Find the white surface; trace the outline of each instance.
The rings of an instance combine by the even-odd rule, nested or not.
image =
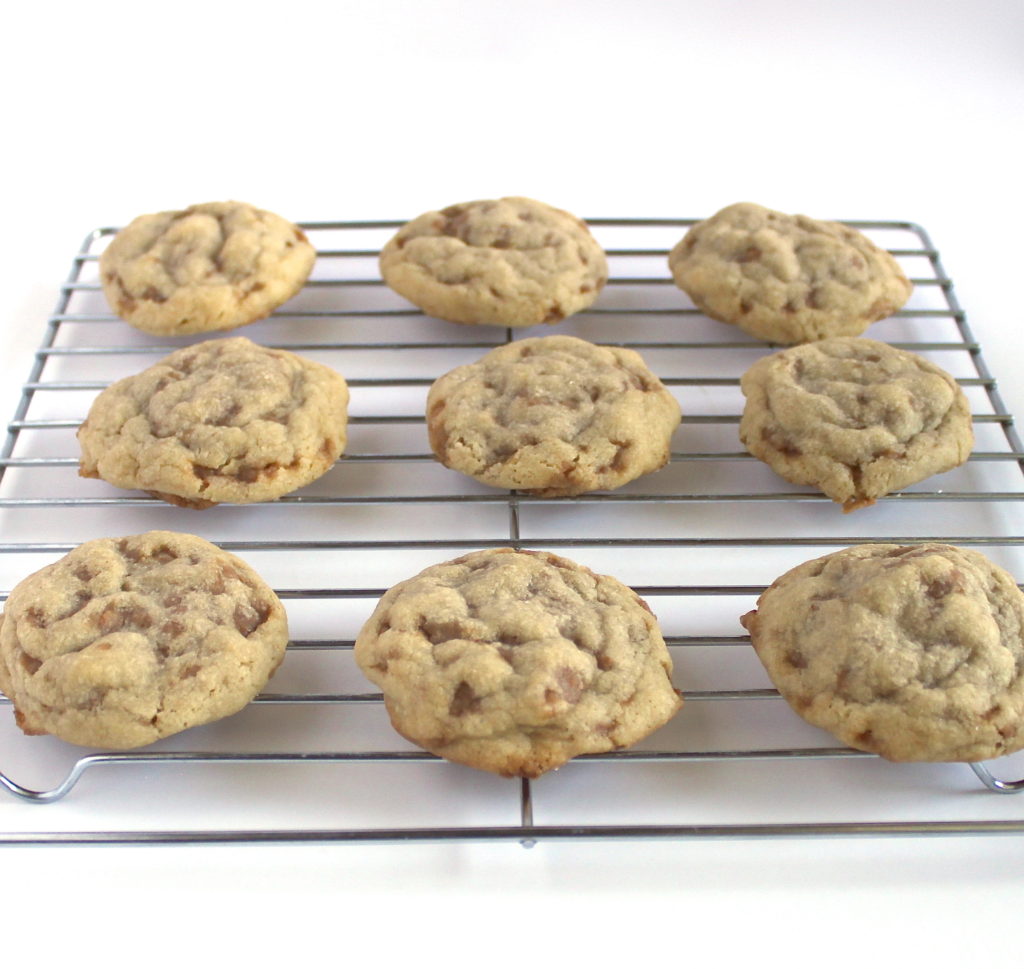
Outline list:
[[[1024,112],[1024,8],[1017,2],[592,2],[173,4],[156,16],[137,3],[23,7],[5,16],[9,48],[0,67],[5,103],[5,224],[0,237],[0,328],[4,352],[0,414],[9,415],[74,250],[91,227],[123,223],[138,213],[216,198],[239,197],[298,219],[409,217],[435,205],[498,194],[531,194],[587,216],[701,216],[742,198],[823,217],[914,219],[929,230],[1013,412],[1023,415],[1016,231],[1024,220],[1019,182]],[[887,951],[948,964],[1017,921],[1024,838],[827,842],[506,846],[226,849],[19,849],[4,851],[4,883],[18,895],[4,910],[23,935],[56,910],[67,927],[116,912],[127,936],[143,929],[155,915],[186,908],[193,927],[216,918],[258,922],[261,951],[271,956],[284,933],[297,948],[321,939],[348,947],[372,928],[380,952],[421,951],[425,962],[479,957],[487,938],[497,944],[493,962],[552,962],[557,952],[610,964],[629,954],[731,957],[782,948],[843,963]],[[526,919],[554,928],[540,935]]]

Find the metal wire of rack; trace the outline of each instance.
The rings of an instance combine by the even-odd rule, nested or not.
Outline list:
[[[438,466],[426,446],[422,401],[435,376],[519,335],[510,330],[456,326],[427,318],[385,288],[376,271],[376,255],[398,222],[321,222],[303,225],[319,249],[317,269],[302,293],[268,320],[244,330],[255,341],[314,356],[344,373],[352,390],[349,450],[324,479],[276,502],[195,512],[78,478],[74,434],[95,392],[186,342],[141,335],[111,315],[99,289],[95,262],[114,229],[91,232],[73,261],[0,451],[0,588],[89,538],[161,527],[196,532],[247,558],[269,577],[288,608],[294,633],[286,662],[268,691],[237,716],[133,753],[83,753],[50,738],[23,738],[9,722],[0,725],[0,784],[13,796],[0,843],[132,843],[496,841],[845,835],[852,836],[1023,833],[1024,820],[990,797],[979,811],[977,780],[963,788],[964,765],[888,765],[869,755],[833,745],[790,713],[758,667],[735,619],[778,573],[815,553],[855,543],[941,541],[977,547],[1021,575],[1024,449],[935,249],[923,228],[907,222],[850,222],[889,248],[916,282],[912,303],[868,335],[934,358],[956,376],[970,398],[978,444],[968,464],[848,516],[820,494],[786,485],[738,446],[739,374],[770,347],[703,317],[670,282],[664,257],[693,219],[598,219],[589,221],[609,255],[613,273],[599,303],[556,328],[594,341],[636,348],[682,402],[684,415],[669,466],[616,492],[547,499],[486,488]],[[368,692],[350,658],[354,633],[386,587],[427,565],[471,548],[507,546],[554,549],[617,576],[651,600],[665,630],[686,705],[674,722],[634,749],[584,757],[538,781],[511,782],[452,765],[411,747],[389,731],[379,694]],[[997,766],[971,765],[986,789],[1007,793],[1021,790],[1019,758]],[[34,805],[60,801],[63,813],[40,824]],[[755,819],[733,807],[753,796],[766,802]],[[839,803],[822,812],[814,804],[839,789]],[[921,818],[922,792],[938,809]]]

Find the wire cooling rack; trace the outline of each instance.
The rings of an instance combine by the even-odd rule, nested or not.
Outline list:
[[[423,316],[381,284],[375,258],[397,222],[323,222],[304,225],[320,254],[313,277],[299,295],[269,319],[244,329],[250,339],[317,358],[345,375],[352,390],[349,451],[323,479],[273,503],[191,511],[77,476],[76,430],[98,390],[198,338],[169,340],[140,333],[112,316],[98,285],[97,258],[115,230],[95,230],[76,254],[0,452],[0,588],[5,589],[86,539],[163,528],[194,532],[243,556],[273,585],[287,605],[293,638],[285,662],[265,693],[240,714],[127,754],[94,753],[16,731],[7,701],[0,710],[1,843],[121,843],[480,840],[765,836],[1024,833],[1020,801],[991,794],[1018,790],[1024,757],[982,765],[890,763],[843,747],[797,718],[771,687],[737,619],[776,576],[805,559],[859,542],[938,540],[977,548],[1021,576],[1022,446],[934,247],[923,229],[907,222],[850,222],[895,254],[916,286],[910,304],[867,334],[931,358],[957,377],[971,401],[977,442],[969,463],[849,515],[818,493],[788,485],[739,447],[740,374],[771,348],[700,314],[668,278],[666,253],[695,220],[595,219],[590,223],[610,258],[612,276],[595,307],[544,331],[636,348],[680,400],[684,414],[668,466],[613,493],[547,500],[488,488],[438,465],[428,452],[423,415],[426,391],[438,375],[524,333],[453,325]],[[354,636],[384,590],[422,568],[475,548],[509,546],[552,549],[636,587],[660,618],[686,704],[674,720],[632,750],[583,757],[535,781],[511,781],[451,764],[411,747],[390,729],[379,694],[371,692],[351,659]]]

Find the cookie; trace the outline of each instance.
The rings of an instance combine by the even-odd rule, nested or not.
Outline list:
[[[756,652],[782,696],[807,721],[829,731],[847,745],[897,761],[979,761],[1024,748],[1024,599],[1013,577],[977,552],[936,543],[917,546],[861,545],[799,565],[775,581],[759,598],[756,609],[742,618]]]
[[[315,262],[315,250],[301,230],[279,216],[240,202],[214,202],[138,217],[117,234],[100,256],[100,279],[105,296],[117,315],[139,329],[153,334],[174,335],[232,329],[266,317],[301,289]]]
[[[622,583],[552,554],[505,548],[475,552],[430,568],[386,592],[355,641],[355,658],[366,676],[381,689],[394,729],[414,743],[449,760],[508,776],[535,777],[579,755],[619,749],[637,742],[670,719],[682,704],[671,682],[671,660],[657,624],[646,603]]]
[[[675,282],[707,316],[735,325],[757,338],[779,344],[795,344],[837,336],[859,336],[870,324],[893,314],[909,300],[912,286],[893,257],[858,231],[840,223],[783,214],[752,203],[739,203],[725,208],[707,220],[697,223],[670,252],[669,265]]]
[[[52,734],[76,745],[127,750],[235,713],[252,700],[281,663],[288,639],[285,611],[275,594],[246,563],[197,536],[154,530],[141,535],[87,541],[56,562],[27,577],[10,592],[0,624],[0,689],[14,704],[17,723],[26,734]]]
[[[592,305],[608,278],[607,258],[583,221],[566,212],[531,199],[512,197],[495,200],[474,201],[426,213],[403,226],[381,251],[380,272],[388,286],[432,316],[456,323],[522,327],[557,322]]]
[[[595,345],[572,336],[527,338],[492,350],[475,363],[460,366],[439,378],[430,389],[427,401],[428,436],[434,453],[444,465],[493,486],[547,496],[575,495],[600,489],[612,489],[663,466],[669,459],[672,434],[680,422],[679,403],[633,350]]]
[[[113,383],[97,397],[78,432],[81,454],[79,473],[84,477],[101,478],[120,488],[145,490],[171,503],[189,508],[205,508],[220,502],[247,503],[273,499],[313,481],[330,469],[345,447],[348,392],[344,379],[330,368],[287,351],[264,348],[242,337],[207,341],[175,351],[145,371]]]
[[[969,402],[952,376],[918,355],[866,338],[849,337],[829,339],[784,350],[758,360],[740,379],[746,402],[740,425],[740,438],[748,451],[790,482],[815,486],[849,511],[874,503],[876,499],[966,462],[974,443]]]

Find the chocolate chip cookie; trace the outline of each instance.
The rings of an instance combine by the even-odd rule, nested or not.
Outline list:
[[[493,486],[548,496],[574,495],[601,489],[612,489],[663,466],[669,460],[671,438],[681,419],[678,402],[633,350],[595,345],[572,336],[527,338],[492,350],[478,361],[457,368],[437,379],[429,391],[427,402],[428,435],[433,452],[444,465]]]
[[[1024,598],[1013,577],[976,551],[937,544],[915,546],[861,545],[806,562],[777,579],[758,600],[757,609],[741,618],[756,651],[781,694],[804,719],[835,734],[843,743],[897,761],[978,761],[1024,748]]]
[[[18,584],[9,595],[0,624],[0,689],[14,704],[17,723],[26,734],[51,734],[75,744],[111,749],[130,749],[237,712],[257,695],[283,659],[288,639],[285,611],[275,594],[245,562],[196,536],[162,530],[123,538],[90,540]]]
[[[858,336],[872,323],[892,314],[907,302],[913,288],[894,258],[859,232],[843,224],[784,214],[750,203],[738,203],[693,226],[670,253],[669,264],[674,280],[709,317],[736,325],[757,338],[779,344],[795,344],[837,336]]]
[[[874,503],[876,499],[967,461],[974,442],[969,402],[952,376],[918,355],[867,338],[847,337],[824,340],[784,350],[759,360],[741,377],[741,388],[747,399],[740,424],[740,438],[747,449],[789,482],[815,486],[849,511]]]
[[[262,319],[300,290],[314,265],[316,251],[300,229],[279,216],[240,202],[214,202],[138,217],[117,234],[100,256],[100,280],[107,300],[118,315],[137,328],[155,334],[173,335],[231,329]]]
[[[207,341],[175,351],[142,373],[114,382],[97,397],[77,434],[81,446],[80,475],[101,478],[118,487],[145,490],[171,503],[189,508],[205,508],[220,502],[247,503],[277,498],[318,478],[334,464],[345,447],[348,389],[342,377],[326,366],[287,351],[264,348],[242,337]]]
[[[404,225],[382,250],[379,267],[386,284],[430,315],[456,323],[522,327],[556,322],[593,304],[608,276],[607,258],[583,221],[564,211],[528,198],[511,197],[469,202],[426,213]]]
[[[634,744],[671,718],[682,703],[671,683],[671,660],[655,619],[644,601],[622,583],[552,554],[504,549],[475,552],[430,568],[390,589],[382,598],[355,642],[355,658],[366,676],[381,689],[394,728],[412,742],[451,761],[510,776],[535,777],[581,754],[608,751]]]

